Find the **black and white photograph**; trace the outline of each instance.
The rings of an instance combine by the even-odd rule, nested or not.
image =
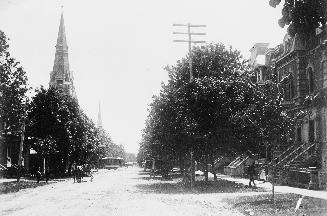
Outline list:
[[[287,216],[327,216],[327,0],[80,0],[0,0],[0,216]]]

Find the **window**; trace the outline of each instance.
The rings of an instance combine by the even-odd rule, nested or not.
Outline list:
[[[289,85],[288,83],[289,87],[289,93],[290,99],[294,98],[295,96],[295,92],[294,79],[292,74],[290,74],[289,79]]]
[[[313,71],[311,67],[309,67],[307,71],[308,81],[308,87],[309,93],[313,93],[314,89],[314,78]]]
[[[297,135],[296,140],[298,143],[302,142],[302,132],[301,127],[298,127],[296,131],[296,137]]]
[[[283,85],[284,95],[284,100],[289,100],[290,98],[290,94],[288,93],[290,93],[289,89],[289,85],[290,84],[286,83]]]
[[[309,137],[309,142],[314,142],[315,138],[315,131],[314,124],[314,120],[309,120],[309,135],[308,139]]]
[[[323,78],[323,86],[324,88],[327,87],[327,60],[324,60],[322,63]]]
[[[263,82],[262,77],[262,72],[261,67],[257,72],[258,81],[257,79],[258,83],[259,83]]]

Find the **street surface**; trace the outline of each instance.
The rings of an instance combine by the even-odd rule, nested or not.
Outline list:
[[[222,201],[221,199],[240,195],[236,193],[214,193],[198,194],[184,193],[162,187],[174,183],[171,181],[164,181],[151,179],[139,168],[121,168],[117,170],[100,170],[95,176],[93,182],[90,182],[90,178],[84,178],[84,182],[80,183],[73,183],[73,180],[66,181],[35,188],[25,189],[15,193],[4,194],[0,195],[0,215],[30,216],[37,215],[47,216],[56,215],[75,215],[79,216],[88,215],[110,215],[157,216],[162,215],[166,216],[185,215],[189,216],[196,215],[206,216],[207,215],[222,215],[226,216],[231,215],[242,215]]]

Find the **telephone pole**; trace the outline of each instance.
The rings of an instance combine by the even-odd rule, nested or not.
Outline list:
[[[188,43],[189,53],[189,70],[190,78],[189,82],[192,83],[194,79],[194,77],[192,67],[192,44],[203,43],[205,43],[205,41],[200,41],[192,40],[192,35],[206,35],[206,33],[199,33],[191,32],[191,28],[202,27],[206,27],[206,25],[193,25],[189,23],[185,24],[173,24],[173,26],[180,27],[187,27],[187,32],[173,32],[173,34],[188,35],[188,40],[174,40],[174,42],[184,42]],[[193,141],[191,138],[191,144],[192,142],[190,155],[191,157],[191,188],[193,191],[195,180],[195,161],[194,156]]]
[[[187,32],[173,32],[173,34],[189,35],[188,36],[188,40],[172,40],[175,42],[184,42],[188,43],[189,53],[189,60],[190,78],[190,83],[192,82],[194,78],[193,74],[192,65],[192,44],[203,43],[205,43],[205,41],[200,41],[192,40],[192,35],[206,35],[206,33],[199,33],[191,32],[191,28],[202,27],[206,27],[206,25],[193,25],[189,23],[185,24],[173,24],[173,26],[187,27]]]

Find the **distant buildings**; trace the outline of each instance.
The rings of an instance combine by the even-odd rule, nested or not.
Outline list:
[[[318,29],[307,37],[298,34],[293,37],[286,35],[283,40],[283,43],[273,48],[268,48],[268,44],[264,43],[258,43],[253,46],[251,50],[251,58],[250,62],[257,75],[257,82],[261,83],[268,79],[274,74],[280,85],[284,98],[283,104],[293,111],[303,111],[305,115],[298,127],[294,129],[294,137],[290,138],[286,145],[280,145],[278,155],[276,162],[278,169],[277,175],[281,183],[292,184],[303,186],[326,188],[327,184],[327,97],[327,28],[323,27]],[[258,62],[259,56],[264,57],[264,61]]]

